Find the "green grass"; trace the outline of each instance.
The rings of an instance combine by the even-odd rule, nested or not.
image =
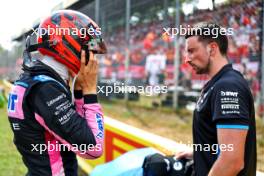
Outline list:
[[[13,142],[13,133],[10,126],[7,116],[6,112],[6,108],[2,108],[1,110],[0,108],[0,176],[21,176],[26,174],[27,170],[27,168],[25,167],[21,156],[17,150]],[[88,176],[79,167],[78,174],[80,176]]]
[[[123,122],[161,136],[163,136],[173,140],[177,142],[188,143],[192,142],[192,112],[185,109],[179,109],[173,112],[171,108],[165,108],[161,107],[155,108],[151,107],[151,97],[142,97],[139,102],[129,102],[127,106],[123,100],[105,101],[101,101],[103,108],[104,114],[110,117],[114,118]],[[264,124],[262,120],[258,116],[256,119],[257,141],[257,169],[263,172],[264,170]]]
[[[152,108],[150,105],[150,99],[146,98],[145,100],[139,102],[130,102],[127,109],[125,105],[124,101],[108,101],[102,102],[104,114],[117,119],[126,123],[143,129],[159,135],[164,136],[176,141],[182,141],[186,143],[192,140],[191,131],[191,126],[192,120],[191,116],[192,114],[186,110],[180,109],[176,111],[169,111],[169,108]],[[22,161],[21,157],[13,143],[13,134],[10,127],[6,113],[6,109],[0,109],[0,176],[16,176],[25,175],[27,170]],[[264,125],[258,117],[257,122],[257,128],[258,150],[258,169],[264,172]],[[84,174],[79,169],[79,175],[83,176]]]
[[[23,163],[22,159],[15,146],[13,143],[13,135],[6,113],[6,108],[2,108],[1,110],[0,108],[0,176],[16,176],[25,175],[27,171],[27,170]]]

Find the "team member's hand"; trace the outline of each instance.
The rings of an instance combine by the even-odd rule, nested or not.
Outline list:
[[[90,56],[89,61],[86,66],[85,61],[86,63],[85,55],[86,55],[85,51],[82,50],[81,55],[81,65],[80,70],[78,74],[78,76],[76,80],[76,84],[81,87],[84,95],[87,94],[96,94],[97,82],[98,64],[98,62],[94,56],[93,52],[89,51]]]
[[[177,159],[185,158],[188,159],[193,159],[193,151],[188,150],[186,151],[182,151],[178,153],[177,152],[175,156],[176,158]]]

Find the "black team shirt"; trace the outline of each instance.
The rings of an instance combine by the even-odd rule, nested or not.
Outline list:
[[[200,176],[207,176],[217,158],[221,153],[221,152],[218,146],[217,135],[217,128],[248,130],[245,146],[244,169],[239,172],[238,176],[252,176],[256,175],[256,137],[255,120],[254,103],[250,89],[247,82],[239,72],[234,70],[230,64],[223,67],[204,87],[194,110],[193,125],[194,161],[195,175]],[[225,150],[234,150],[231,145],[227,145]]]

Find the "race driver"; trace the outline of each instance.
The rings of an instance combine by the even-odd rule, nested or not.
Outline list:
[[[186,43],[187,61],[197,74],[208,74],[209,80],[203,88],[199,99],[196,105],[193,116],[193,142],[194,144],[193,151],[186,151],[176,154],[176,158],[193,158],[195,175],[200,176],[237,176],[256,176],[256,135],[255,120],[254,103],[250,89],[243,75],[233,69],[227,58],[228,41],[226,33],[223,34],[224,29],[213,23],[199,23],[193,27],[191,34],[186,35]],[[219,146],[217,154],[213,150],[202,148],[208,145],[212,146],[216,144]],[[200,145],[203,147],[196,147]]]
[[[24,54],[23,72],[18,80],[15,81],[9,95],[8,110],[8,115],[12,130],[14,134],[14,142],[22,157],[24,163],[28,169],[27,176],[77,176],[78,165],[77,164],[76,154],[83,158],[92,159],[100,157],[103,151],[104,133],[103,115],[100,104],[98,104],[96,92],[98,64],[94,54],[102,54],[106,52],[106,48],[99,32],[88,32],[91,31],[99,31],[97,24],[84,14],[70,10],[62,10],[54,13],[41,22],[38,29],[37,43],[33,44],[29,38],[27,44]],[[74,76],[74,95],[73,97],[69,86],[70,78]],[[38,58],[32,56],[32,51],[37,51],[39,56]],[[68,32],[58,32],[60,28],[68,29]],[[75,33],[71,32],[75,29]]]

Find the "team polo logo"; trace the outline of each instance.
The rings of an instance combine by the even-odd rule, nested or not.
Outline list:
[[[212,91],[214,88],[214,86],[212,87],[206,92],[201,94],[201,95],[198,100],[196,104],[196,107],[194,107],[198,110],[196,111],[199,111],[203,108],[201,108],[204,102],[208,96]]]
[[[8,111],[11,112],[15,112],[15,108],[18,101],[18,96],[19,95],[15,94],[10,93],[9,95],[8,102]]]

